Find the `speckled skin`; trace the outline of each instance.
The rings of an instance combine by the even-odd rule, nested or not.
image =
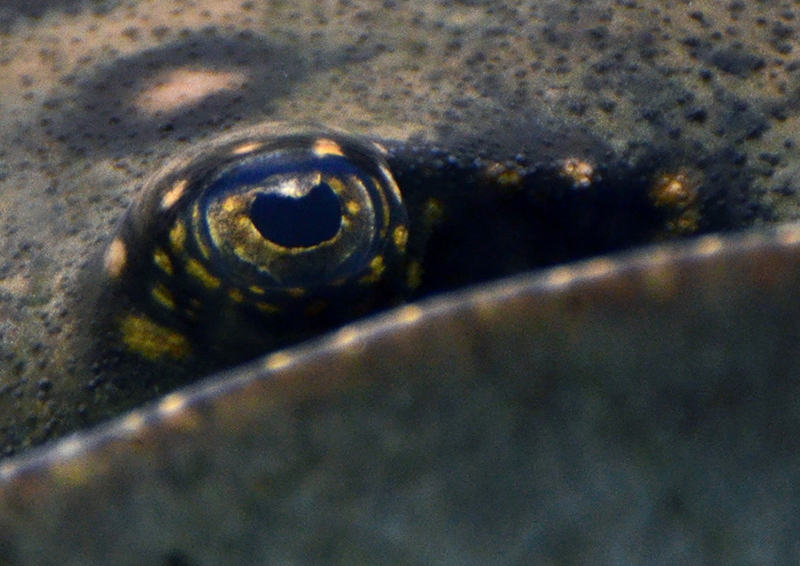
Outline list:
[[[792,3],[578,2],[574,3],[412,2],[310,4],[238,2],[181,3],[6,3],[0,10],[0,224],[0,354],[4,360],[0,377],[3,446],[8,454],[125,407],[102,408],[119,393],[105,366],[85,367],[86,321],[79,316],[81,267],[104,244],[145,176],[179,148],[219,131],[268,119],[309,119],[383,138],[429,143],[492,160],[520,156],[534,162],[576,157],[629,170],[634,183],[643,167],[652,177],[684,168],[698,181],[704,228],[734,228],[797,217],[796,9]],[[545,349],[538,370],[556,375],[542,430],[570,428],[573,415],[613,404],[609,423],[627,414],[638,431],[675,416],[698,435],[644,435],[632,454],[656,455],[648,473],[623,491],[587,482],[590,477],[618,481],[617,467],[632,457],[618,427],[594,429],[579,419],[572,434],[529,438],[501,430],[490,438],[497,450],[465,452],[477,456],[463,467],[449,468],[461,445],[439,450],[408,489],[441,495],[451,513],[470,491],[427,471],[458,469],[477,492],[512,493],[516,484],[537,491],[541,486],[515,483],[516,472],[528,477],[531,468],[494,465],[497,454],[546,453],[540,463],[515,457],[552,481],[552,504],[580,515],[590,499],[562,484],[558,470],[577,469],[575,481],[593,493],[626,493],[641,505],[625,504],[622,524],[666,545],[661,553],[689,563],[715,559],[787,562],[796,557],[794,544],[783,535],[798,505],[782,486],[794,482],[792,358],[796,302],[789,270],[764,270],[758,248],[734,259],[774,284],[769,294],[711,263],[679,302],[681,317],[704,338],[702,349],[684,343],[661,359],[651,352],[648,330],[671,341],[683,335],[623,318],[621,335],[634,340],[625,351],[643,364],[590,374],[586,406],[570,401],[572,363]],[[511,563],[524,563],[540,540],[543,556],[575,562],[600,555],[610,563],[627,554],[624,536],[614,545],[598,531],[577,543],[569,535],[585,524],[568,513],[545,527],[537,519],[505,540],[500,519],[494,518],[496,548]],[[435,520],[414,531],[391,523],[399,564],[490,559],[462,552],[463,533],[439,537]],[[702,385],[679,394],[685,411],[659,405],[657,391],[673,392],[672,368],[683,368],[690,383],[705,376],[694,371],[696,360],[716,360],[724,378],[735,368],[748,369],[732,389]],[[525,401],[508,402],[515,379],[501,369],[521,358],[475,356],[476,363],[503,392],[487,414],[501,424],[498,413],[531,410]],[[352,489],[356,519],[369,526],[369,508],[389,522],[396,512],[381,503],[387,492]],[[214,563],[214,554],[196,555],[177,542],[138,556],[153,563]],[[697,508],[686,505],[699,493],[740,526],[759,524],[746,534],[697,518]],[[219,77],[223,86],[202,98],[168,96],[197,85],[173,72],[186,69]],[[458,428],[474,416],[431,403],[431,421]],[[354,546],[337,547],[335,529],[308,561],[331,556],[346,562]],[[736,473],[741,462],[761,462],[756,474],[731,480],[714,493],[717,474]],[[11,523],[33,512],[23,498],[37,489],[34,482],[17,505],[9,483]],[[36,562],[23,542],[10,538],[7,562]],[[421,530],[442,544],[421,550],[410,542]],[[790,267],[794,249],[781,248],[770,261]],[[758,409],[742,420],[740,398],[755,397]],[[568,447],[583,438],[585,459],[575,464]],[[590,321],[576,320],[576,336],[591,341]],[[613,392],[596,388],[599,380],[618,370]],[[770,325],[759,307],[781,312],[781,325]],[[173,433],[165,433],[166,451],[183,451]],[[413,442],[420,432],[401,428],[400,442]],[[673,454],[687,466],[657,466]],[[515,334],[510,322],[492,326],[494,332]],[[645,372],[652,387],[630,391]],[[663,311],[645,303],[645,322]],[[410,388],[410,404],[431,394]],[[735,329],[744,333],[737,339],[715,341]],[[697,294],[722,297],[718,303],[696,300]],[[544,321],[558,321],[562,311],[547,311]],[[145,464],[154,453],[147,447],[137,454]],[[57,481],[42,488],[49,494],[64,487]],[[589,347],[588,361],[608,350]],[[725,457],[705,448],[732,447]],[[324,523],[325,512],[302,525]],[[53,549],[42,544],[42,564]],[[661,528],[673,520],[677,531]]]
[[[50,6],[31,20],[24,7],[4,9],[3,92],[0,126],[3,170],[0,217],[3,224],[0,316],[3,322],[0,352],[6,361],[0,377],[0,447],[9,454],[158,395],[159,385],[149,384],[138,396],[124,386],[149,382],[145,379],[129,380],[106,358],[85,359],[94,337],[89,328],[93,306],[80,303],[86,298],[80,282],[83,264],[107,244],[125,209],[147,177],[177,151],[199,139],[265,120],[310,120],[380,138],[441,146],[466,161],[481,155],[487,163],[519,158],[530,166],[574,157],[617,171],[618,184],[645,193],[647,182],[685,168],[698,185],[704,229],[732,229],[775,215],[790,217],[770,201],[791,192],[756,174],[763,153],[774,153],[790,164],[792,148],[767,144],[780,123],[760,109],[778,63],[752,70],[750,78],[722,71],[681,42],[688,36],[712,36],[712,29],[678,7],[654,18],[651,6],[606,8],[598,4],[515,6],[419,3],[375,6],[219,2],[209,5],[147,3]],[[553,222],[556,233],[540,248],[548,250],[569,240],[594,242],[606,211],[598,207],[595,220]],[[788,17],[783,12],[733,11],[713,15],[726,26],[756,25],[757,18],[769,16],[767,27]],[[774,52],[766,37],[740,32],[736,39],[718,39],[719,48],[747,37],[746,52]],[[760,137],[739,131],[761,121],[771,126]],[[706,109],[705,121],[683,115],[694,107]],[[645,49],[637,34],[652,35],[655,47]],[[727,104],[728,99],[747,100],[749,110]],[[747,84],[763,85],[756,93],[744,99]],[[569,250],[549,262],[581,255]],[[429,153],[420,157],[430,167]]]

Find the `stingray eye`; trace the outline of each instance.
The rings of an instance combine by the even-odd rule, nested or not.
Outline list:
[[[215,343],[252,344],[254,349],[281,343],[280,333],[297,334],[310,319],[313,327],[346,319],[391,301],[401,282],[408,223],[400,193],[379,147],[370,141],[337,132],[302,132],[277,135],[258,129],[220,139],[175,160],[146,184],[140,201],[132,207],[105,255],[105,270],[130,306],[120,318],[122,338],[127,347],[150,358],[188,356],[200,341],[213,350]]]
[[[327,286],[347,284],[374,275],[373,262],[383,253],[390,230],[394,230],[403,223],[399,195],[389,172],[378,155],[368,147],[350,140],[340,143],[329,138],[300,137],[277,140],[258,149],[249,149],[248,144],[232,150],[241,154],[223,166],[204,172],[202,178],[191,184],[191,193],[196,195],[189,206],[182,207],[178,217],[189,229],[198,259],[208,271],[225,278],[227,283],[243,288],[253,286],[273,290],[300,288],[310,292]]]

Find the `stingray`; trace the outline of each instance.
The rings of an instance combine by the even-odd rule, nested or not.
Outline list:
[[[171,393],[112,422],[4,463],[0,544],[5,562],[208,564],[222,562],[528,563],[538,561],[622,563],[765,559],[789,561],[796,553],[791,528],[794,519],[795,287],[796,228],[789,225],[740,236],[714,237],[561,266],[423,300]],[[794,218],[793,14],[790,7],[730,5],[695,8],[639,2],[503,6],[492,3],[290,6],[254,3],[168,6],[104,3],[4,8],[3,198],[3,432],[7,454],[135,407],[142,399],[124,400],[131,379],[105,358],[85,357],[88,328],[79,282],[86,258],[104,247],[146,174],[196,140],[268,119],[308,119],[424,149],[424,156],[473,156],[485,171],[535,168],[542,163],[585,163],[641,196],[676,180],[697,190],[694,204],[608,251],[663,238],[750,227]],[[583,242],[541,262],[543,267],[588,255],[594,227],[572,222],[561,231]],[[630,234],[612,223],[600,233]],[[154,381],[142,397],[162,394]]]

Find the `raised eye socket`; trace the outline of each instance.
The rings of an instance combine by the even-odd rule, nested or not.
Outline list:
[[[403,280],[407,217],[400,193],[378,146],[370,141],[338,132],[304,130],[274,135],[274,131],[257,128],[207,144],[187,155],[180,156],[148,182],[138,203],[133,206],[105,256],[107,274],[129,295],[131,305],[159,327],[182,328],[181,332],[236,340],[236,333],[258,331],[259,326],[251,324],[254,315],[269,320],[295,321],[300,316],[313,316],[335,305],[336,318],[347,319],[348,300],[361,315],[365,304],[375,306],[393,300],[387,290],[401,288],[390,279]]]
[[[297,287],[314,289],[359,278],[369,274],[373,260],[382,254],[391,230],[406,222],[396,187],[381,157],[364,144],[357,145],[351,140],[339,142],[326,138],[288,138],[259,149],[204,172],[203,177],[189,184],[197,195],[194,204],[183,211],[184,221],[190,226],[199,251],[208,250],[207,266],[219,270],[230,281],[243,286],[256,285],[268,288]]]

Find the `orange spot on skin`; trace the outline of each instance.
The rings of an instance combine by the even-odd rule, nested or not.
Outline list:
[[[666,227],[668,236],[692,234],[698,230],[700,217],[700,208],[697,189],[699,183],[697,174],[691,174],[688,170],[680,169],[674,172],[665,173],[658,177],[650,192],[650,198],[656,208],[664,211],[667,215]]]
[[[592,163],[578,158],[567,158],[562,164],[562,174],[572,180],[575,188],[583,189],[589,187],[595,179],[596,172]]]
[[[188,185],[188,180],[182,179],[173,185],[173,186],[170,190],[166,192],[162,198],[161,205],[161,210],[166,210],[170,208],[180,199]]]
[[[257,150],[264,145],[262,142],[252,142],[243,144],[235,148],[232,152],[235,155],[240,155],[249,153]]]
[[[336,156],[343,156],[344,152],[339,144],[329,139],[321,138],[314,143],[313,150],[317,156],[322,157],[333,155]]]

